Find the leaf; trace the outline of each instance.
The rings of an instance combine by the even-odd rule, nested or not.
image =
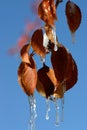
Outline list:
[[[80,8],[73,2],[72,2],[69,0],[68,1],[66,4],[66,9],[65,10],[68,24],[70,31],[73,33],[77,30],[80,25],[82,16]]]
[[[23,62],[30,63],[29,58],[29,54],[28,53],[30,49],[30,44],[27,44],[23,46],[20,52],[20,55]]]
[[[46,24],[53,26],[54,25],[54,21],[57,20],[56,12],[56,8],[54,2],[54,0],[49,0],[51,1],[47,0],[43,0],[39,5],[38,10],[38,14],[41,19],[45,22],[46,22]]]
[[[65,90],[65,87],[66,83],[65,82],[61,82],[61,84],[60,82],[56,89],[53,95],[55,99],[56,97],[56,99],[59,98],[63,98]]]
[[[58,51],[53,51],[51,57],[52,64],[54,71],[56,77],[59,84],[59,86],[63,87],[64,86],[66,87],[66,91],[67,90],[73,87],[76,82],[77,82],[78,74],[77,67],[75,62],[73,58],[72,57],[72,56],[65,47],[61,45],[61,46],[58,47]],[[63,92],[63,88],[61,88],[61,92],[62,90]],[[60,91],[60,90],[57,90],[57,92]],[[59,87],[57,88],[59,89]]]
[[[51,56],[51,60],[52,64],[55,74],[56,77],[59,83],[60,81],[60,83],[65,79],[66,73],[67,64],[68,60],[68,56],[67,51],[64,46],[60,45],[58,48],[58,50],[56,51],[53,50]]]
[[[31,45],[34,51],[42,57],[44,57],[46,53],[46,51],[44,47],[43,46],[43,34],[42,29],[39,29],[35,31],[32,36],[31,41]]]
[[[45,96],[47,98],[54,93],[55,90],[57,85],[57,81],[55,77],[53,69],[52,69],[47,66],[45,64],[43,68],[42,66],[42,68],[38,70],[38,76],[37,87],[36,87],[38,92],[43,96]]]
[[[39,93],[43,96],[47,98],[50,97],[51,100],[51,98],[52,94],[54,98],[62,98],[64,94],[63,89],[63,84],[58,82],[55,76],[54,70],[53,69],[48,67],[48,66],[45,65],[45,66],[38,70],[38,74],[37,87],[36,88]]]
[[[72,60],[72,64],[70,68],[71,68],[71,71],[70,74],[71,72],[70,76],[66,79],[66,91],[73,87],[77,81],[78,79],[78,71],[76,63],[72,56],[71,55]],[[70,70],[67,70],[69,71],[70,71]]]
[[[36,66],[34,61],[31,54],[30,56],[29,54],[29,63],[23,62],[21,63],[18,69],[18,81],[20,85],[24,91],[27,95],[33,95],[34,91],[36,87],[37,79],[37,75]]]

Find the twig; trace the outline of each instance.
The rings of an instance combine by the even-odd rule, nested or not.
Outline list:
[[[63,2],[63,0],[56,0],[56,5],[55,3],[56,9],[58,7],[59,3]]]

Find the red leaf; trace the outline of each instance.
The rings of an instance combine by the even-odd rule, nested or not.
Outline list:
[[[37,29],[39,27],[41,27],[41,20],[38,18],[36,18],[34,22],[32,21],[28,21],[25,27],[25,32],[28,32],[29,34],[33,31]]]
[[[29,38],[29,36],[25,34],[23,35],[22,35],[18,41],[16,46],[12,48],[10,48],[8,52],[9,52],[9,54],[13,55],[14,54],[18,52],[18,50],[19,52],[21,48],[28,42]]]

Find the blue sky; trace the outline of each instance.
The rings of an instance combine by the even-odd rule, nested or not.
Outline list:
[[[9,48],[15,46],[19,37],[23,34],[25,25],[27,19],[32,19],[35,17],[32,13],[30,9],[30,5],[31,1],[29,0],[24,0],[20,1],[16,0],[15,1],[11,0],[5,1],[7,0],[0,0],[0,60],[0,113],[0,130],[28,130],[28,122],[30,117],[29,112],[29,108],[28,99],[27,97],[20,87],[17,80],[17,70],[19,65],[21,61],[20,60],[19,54],[17,54],[13,56],[9,56],[7,52]],[[57,34],[59,41],[60,42],[67,47],[72,54],[77,63],[79,75],[78,76],[78,81],[77,83],[70,91],[66,92],[65,97],[64,119],[64,120],[63,124],[62,122],[57,128],[55,125],[55,109],[54,104],[51,103],[50,120],[48,121],[45,120],[46,107],[45,100],[44,98],[40,96],[37,92],[35,92],[35,96],[37,101],[37,113],[38,115],[36,121],[36,130],[42,130],[46,129],[57,130],[75,130],[79,129],[80,130],[84,129],[83,130],[87,129],[87,100],[86,102],[87,96],[87,43],[87,11],[87,1],[85,0],[84,1],[78,0],[73,0],[73,2],[77,3],[81,9],[82,11],[82,22],[80,28],[77,30],[76,35],[76,40],[75,44],[72,44],[71,36],[66,22],[65,11],[65,4],[67,0],[62,0],[64,1],[61,5],[60,3],[58,10],[57,9],[58,21],[56,22],[57,30]],[[37,65],[39,69],[39,64],[37,64]]]

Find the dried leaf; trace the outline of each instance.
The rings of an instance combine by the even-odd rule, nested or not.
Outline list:
[[[71,68],[71,71],[70,74],[71,72],[70,76],[66,79],[66,91],[73,87],[77,81],[78,79],[78,71],[77,66],[75,61],[72,57],[71,55],[72,60],[72,64],[70,68]],[[69,71],[70,71],[70,70],[67,70]]]
[[[20,52],[20,56],[21,56],[23,62],[30,63],[29,58],[29,54],[28,53],[30,49],[30,44],[27,44],[23,46]]]
[[[42,68],[38,70],[38,76],[37,87],[37,91],[43,96],[47,97],[47,98],[54,93],[55,90],[57,86],[57,81],[55,77],[55,75],[53,69],[52,69],[47,66],[45,64],[43,68],[42,66]]]
[[[51,59],[53,67],[55,74],[56,77],[59,84],[59,86],[63,87],[64,86],[66,87],[66,91],[67,90],[73,87],[74,85],[77,81],[78,76],[77,67],[75,62],[73,58],[72,57],[72,56],[65,47],[61,45],[61,46],[58,47],[58,51],[53,51],[51,57]],[[63,91],[63,88],[61,88],[61,92]],[[57,92],[60,91],[60,90],[57,90]],[[59,89],[59,87],[57,88]]]
[[[55,75],[59,83],[60,81],[60,83],[65,79],[66,73],[67,64],[68,60],[68,56],[67,51],[64,46],[60,45],[62,46],[59,46],[57,51],[52,50],[54,51],[52,51],[51,60],[53,68],[54,69]]]
[[[64,83],[66,82],[62,82],[61,84],[60,82],[56,89],[53,95],[55,98],[63,98],[65,90],[64,92],[64,89],[66,88],[64,88],[66,84]]]
[[[65,10],[68,24],[70,31],[73,33],[77,30],[80,25],[81,21],[81,18],[82,16],[80,8],[73,2],[72,2],[69,0],[68,1],[66,4],[66,10]]]
[[[57,20],[56,12],[56,8],[54,2],[54,0],[49,0],[51,1],[47,0],[43,0],[40,4],[38,8],[38,14],[41,19],[45,22],[46,22],[46,24],[53,26],[54,25],[54,21]]]
[[[58,83],[57,78],[56,80],[55,74],[53,69],[48,67],[48,66],[45,65],[45,66],[41,68],[38,72],[38,73],[37,87],[36,88],[39,93],[43,96],[47,98],[50,97],[50,100],[52,95],[53,95],[55,99],[56,98],[62,98],[64,94],[63,89],[63,84]]]
[[[32,57],[32,55],[29,56],[29,62],[31,63],[22,62],[19,67],[18,70],[18,81],[20,85],[24,91],[27,95],[33,95],[34,91],[36,87],[37,79],[37,75],[36,66],[34,61]]]
[[[46,53],[46,50],[43,46],[43,34],[42,29],[39,29],[35,31],[32,36],[31,41],[31,45],[34,51],[42,57],[44,57]]]

